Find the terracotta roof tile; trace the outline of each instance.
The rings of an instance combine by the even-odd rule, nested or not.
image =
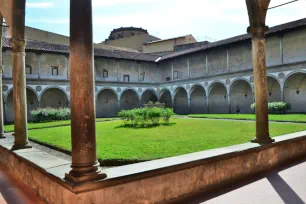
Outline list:
[[[160,61],[177,57],[184,55],[209,49],[216,47],[227,45],[241,41],[248,40],[252,39],[250,34],[243,34],[245,35],[241,35],[226,39],[218,41],[204,45],[186,50],[167,55],[162,57]],[[270,28],[270,30],[265,34],[269,35],[288,30],[294,29],[300,27],[305,27],[306,25],[306,18],[295,21],[294,21],[276,26]]]

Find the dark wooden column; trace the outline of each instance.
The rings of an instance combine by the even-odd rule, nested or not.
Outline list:
[[[12,37],[10,41],[12,48],[12,54],[13,64],[12,62],[13,70],[13,90],[14,112],[15,140],[14,145],[12,149],[14,150],[26,148],[30,148],[28,143],[27,120],[27,110],[26,87],[25,60],[25,46],[26,42],[24,38],[25,38],[25,0],[14,0],[13,3],[12,33]]]
[[[93,63],[94,59],[93,46],[92,19],[92,0],[70,0],[70,85],[71,89],[70,93],[71,119],[72,155],[72,170],[66,176],[67,179],[75,183],[81,183],[105,178],[107,176],[100,172],[99,165],[96,155],[96,129],[95,118],[96,118],[94,90],[94,68]]]
[[[254,78],[255,92],[256,114],[256,137],[252,141],[252,142],[264,144],[273,142],[269,134],[268,108],[268,87],[266,69],[266,59],[265,36],[265,32],[268,31],[268,27],[265,25],[266,15],[270,0],[246,0],[248,10],[250,25],[248,28],[248,33],[252,34],[252,42],[253,64]]]

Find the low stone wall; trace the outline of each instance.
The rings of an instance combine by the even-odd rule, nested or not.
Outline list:
[[[278,137],[275,143],[261,146],[257,144],[248,143],[240,145],[195,153],[169,158],[136,164],[113,168],[104,170],[108,177],[105,180],[93,183],[88,183],[81,186],[75,186],[63,180],[64,174],[69,171],[66,164],[64,169],[51,170],[40,168],[41,164],[37,164],[35,160],[27,161],[27,154],[22,152],[30,151],[35,155],[35,150],[20,150],[21,152],[11,152],[9,149],[11,144],[0,141],[0,162],[6,166],[27,185],[35,191],[49,203],[96,203],[115,204],[128,203],[135,204],[164,203],[173,199],[201,191],[210,190],[236,181],[246,177],[260,173],[284,163],[289,162],[296,158],[306,155],[306,132],[301,132]]]

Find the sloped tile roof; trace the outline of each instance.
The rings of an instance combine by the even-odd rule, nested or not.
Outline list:
[[[95,49],[94,52],[96,57],[102,57],[111,58],[124,59],[131,60],[146,61],[153,62],[160,57],[157,55],[147,54],[134,52],[122,51],[118,50],[100,49]],[[27,39],[26,50],[31,51],[38,51],[43,52],[56,53],[69,54],[69,46],[64,45],[54,44],[44,42],[29,40],[28,41]],[[3,38],[3,47],[7,48],[11,48],[10,47],[8,38]]]
[[[248,40],[252,39],[250,34],[243,34],[245,35],[241,35],[226,39],[207,44],[205,45],[190,49],[179,52],[175,52],[175,53],[164,56],[160,59],[160,61],[177,57],[184,55],[209,49],[216,47],[227,45],[241,41]],[[270,28],[266,35],[271,35],[280,32],[306,26],[306,18],[305,18],[295,21],[294,21],[276,26]]]

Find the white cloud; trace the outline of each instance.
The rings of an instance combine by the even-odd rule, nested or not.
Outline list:
[[[26,7],[29,8],[52,8],[54,5],[54,3],[52,2],[26,2]]]

